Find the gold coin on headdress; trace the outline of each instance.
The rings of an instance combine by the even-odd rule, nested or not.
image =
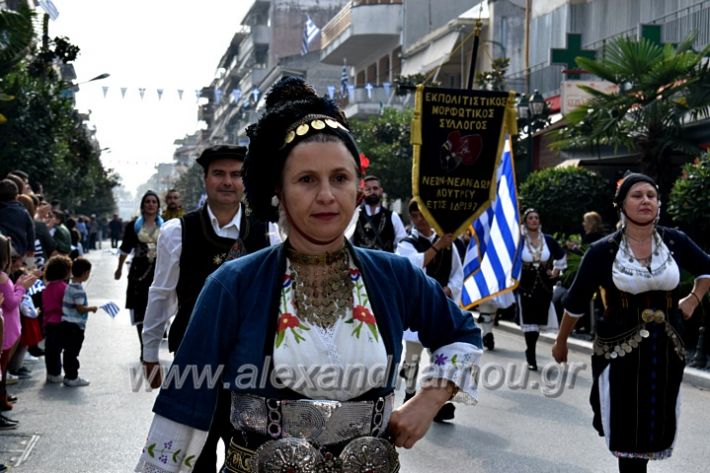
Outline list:
[[[309,125],[307,124],[300,124],[296,129],[296,133],[298,136],[302,136],[306,134],[307,133],[309,129]]]
[[[285,139],[285,143],[287,144],[293,141],[295,137],[296,136],[294,131],[292,130],[290,130],[287,134]]]
[[[317,130],[320,130],[325,128],[325,124],[322,120],[318,119],[311,121],[311,127]]]
[[[340,124],[340,123],[333,119],[325,119],[325,124],[332,128],[339,128]]]

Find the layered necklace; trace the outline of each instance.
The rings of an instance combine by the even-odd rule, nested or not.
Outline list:
[[[629,236],[625,230],[622,232],[622,243],[620,246],[623,256],[622,260],[626,260],[630,263],[638,262],[646,271],[635,270],[633,267],[622,266],[617,259],[618,269],[622,272],[629,275],[634,275],[646,278],[650,278],[664,270],[672,258],[669,251],[668,256],[657,268],[652,268],[653,258],[661,256],[662,241],[659,234],[655,231],[646,239],[640,239]],[[651,252],[647,257],[641,258],[636,257],[630,245],[630,241],[634,241],[638,243],[643,243],[651,239]]]
[[[331,328],[341,315],[345,313],[346,308],[353,308],[353,285],[350,275],[350,257],[346,247],[333,253],[326,253],[322,255],[304,255],[289,247],[287,253],[291,269],[294,287],[294,306],[300,318],[305,321],[323,328]]]
[[[538,232],[537,244],[534,244],[531,236],[529,231],[525,231],[525,239],[526,245],[532,257],[533,266],[537,268],[540,264],[542,255],[544,248],[544,238],[539,230]]]

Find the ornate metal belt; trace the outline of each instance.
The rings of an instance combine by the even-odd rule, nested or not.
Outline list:
[[[325,446],[343,442],[362,436],[379,436],[386,430],[393,407],[394,394],[372,401],[358,401],[344,402],[324,400],[284,400],[268,399],[263,397],[232,392],[231,423],[238,430],[260,434],[275,439],[294,437],[306,439],[315,446]]]
[[[641,319],[643,323],[629,331],[616,337],[610,339],[606,339],[598,337],[594,340],[593,348],[596,355],[603,356],[607,359],[615,359],[619,357],[623,357],[637,348],[644,339],[649,337],[650,333],[648,329],[649,324],[664,325],[664,330],[674,347],[675,352],[681,360],[685,358],[686,351],[682,344],[681,338],[669,322],[668,318],[662,310],[644,309],[641,313]]]
[[[350,441],[337,456],[327,453],[323,454],[305,439],[289,438],[267,441],[254,452],[231,441],[222,473],[367,473],[397,473],[399,469],[399,460],[397,452],[387,440],[374,437],[360,437]]]

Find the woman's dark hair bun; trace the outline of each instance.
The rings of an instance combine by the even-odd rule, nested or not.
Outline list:
[[[267,111],[274,109],[284,104],[291,102],[305,99],[309,97],[318,97],[314,88],[300,77],[290,76],[282,79],[274,85],[267,95],[265,101]]]

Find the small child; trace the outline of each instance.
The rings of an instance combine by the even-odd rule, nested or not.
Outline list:
[[[71,268],[72,280],[65,290],[63,302],[63,309],[61,327],[63,354],[64,376],[63,382],[66,387],[80,387],[90,385],[89,381],[78,376],[79,364],[78,358],[84,339],[84,333],[89,312],[96,312],[98,308],[94,306],[88,306],[87,296],[82,283],[88,280],[91,272],[91,262],[83,257],[79,257],[74,260]]]
[[[71,274],[72,260],[64,255],[57,255],[50,258],[45,267],[45,276],[46,286],[42,294],[43,319],[45,331],[45,362],[47,374],[46,383],[61,383],[63,379],[61,359],[62,345],[61,325],[63,308],[63,302],[65,291],[68,285],[67,281]]]

